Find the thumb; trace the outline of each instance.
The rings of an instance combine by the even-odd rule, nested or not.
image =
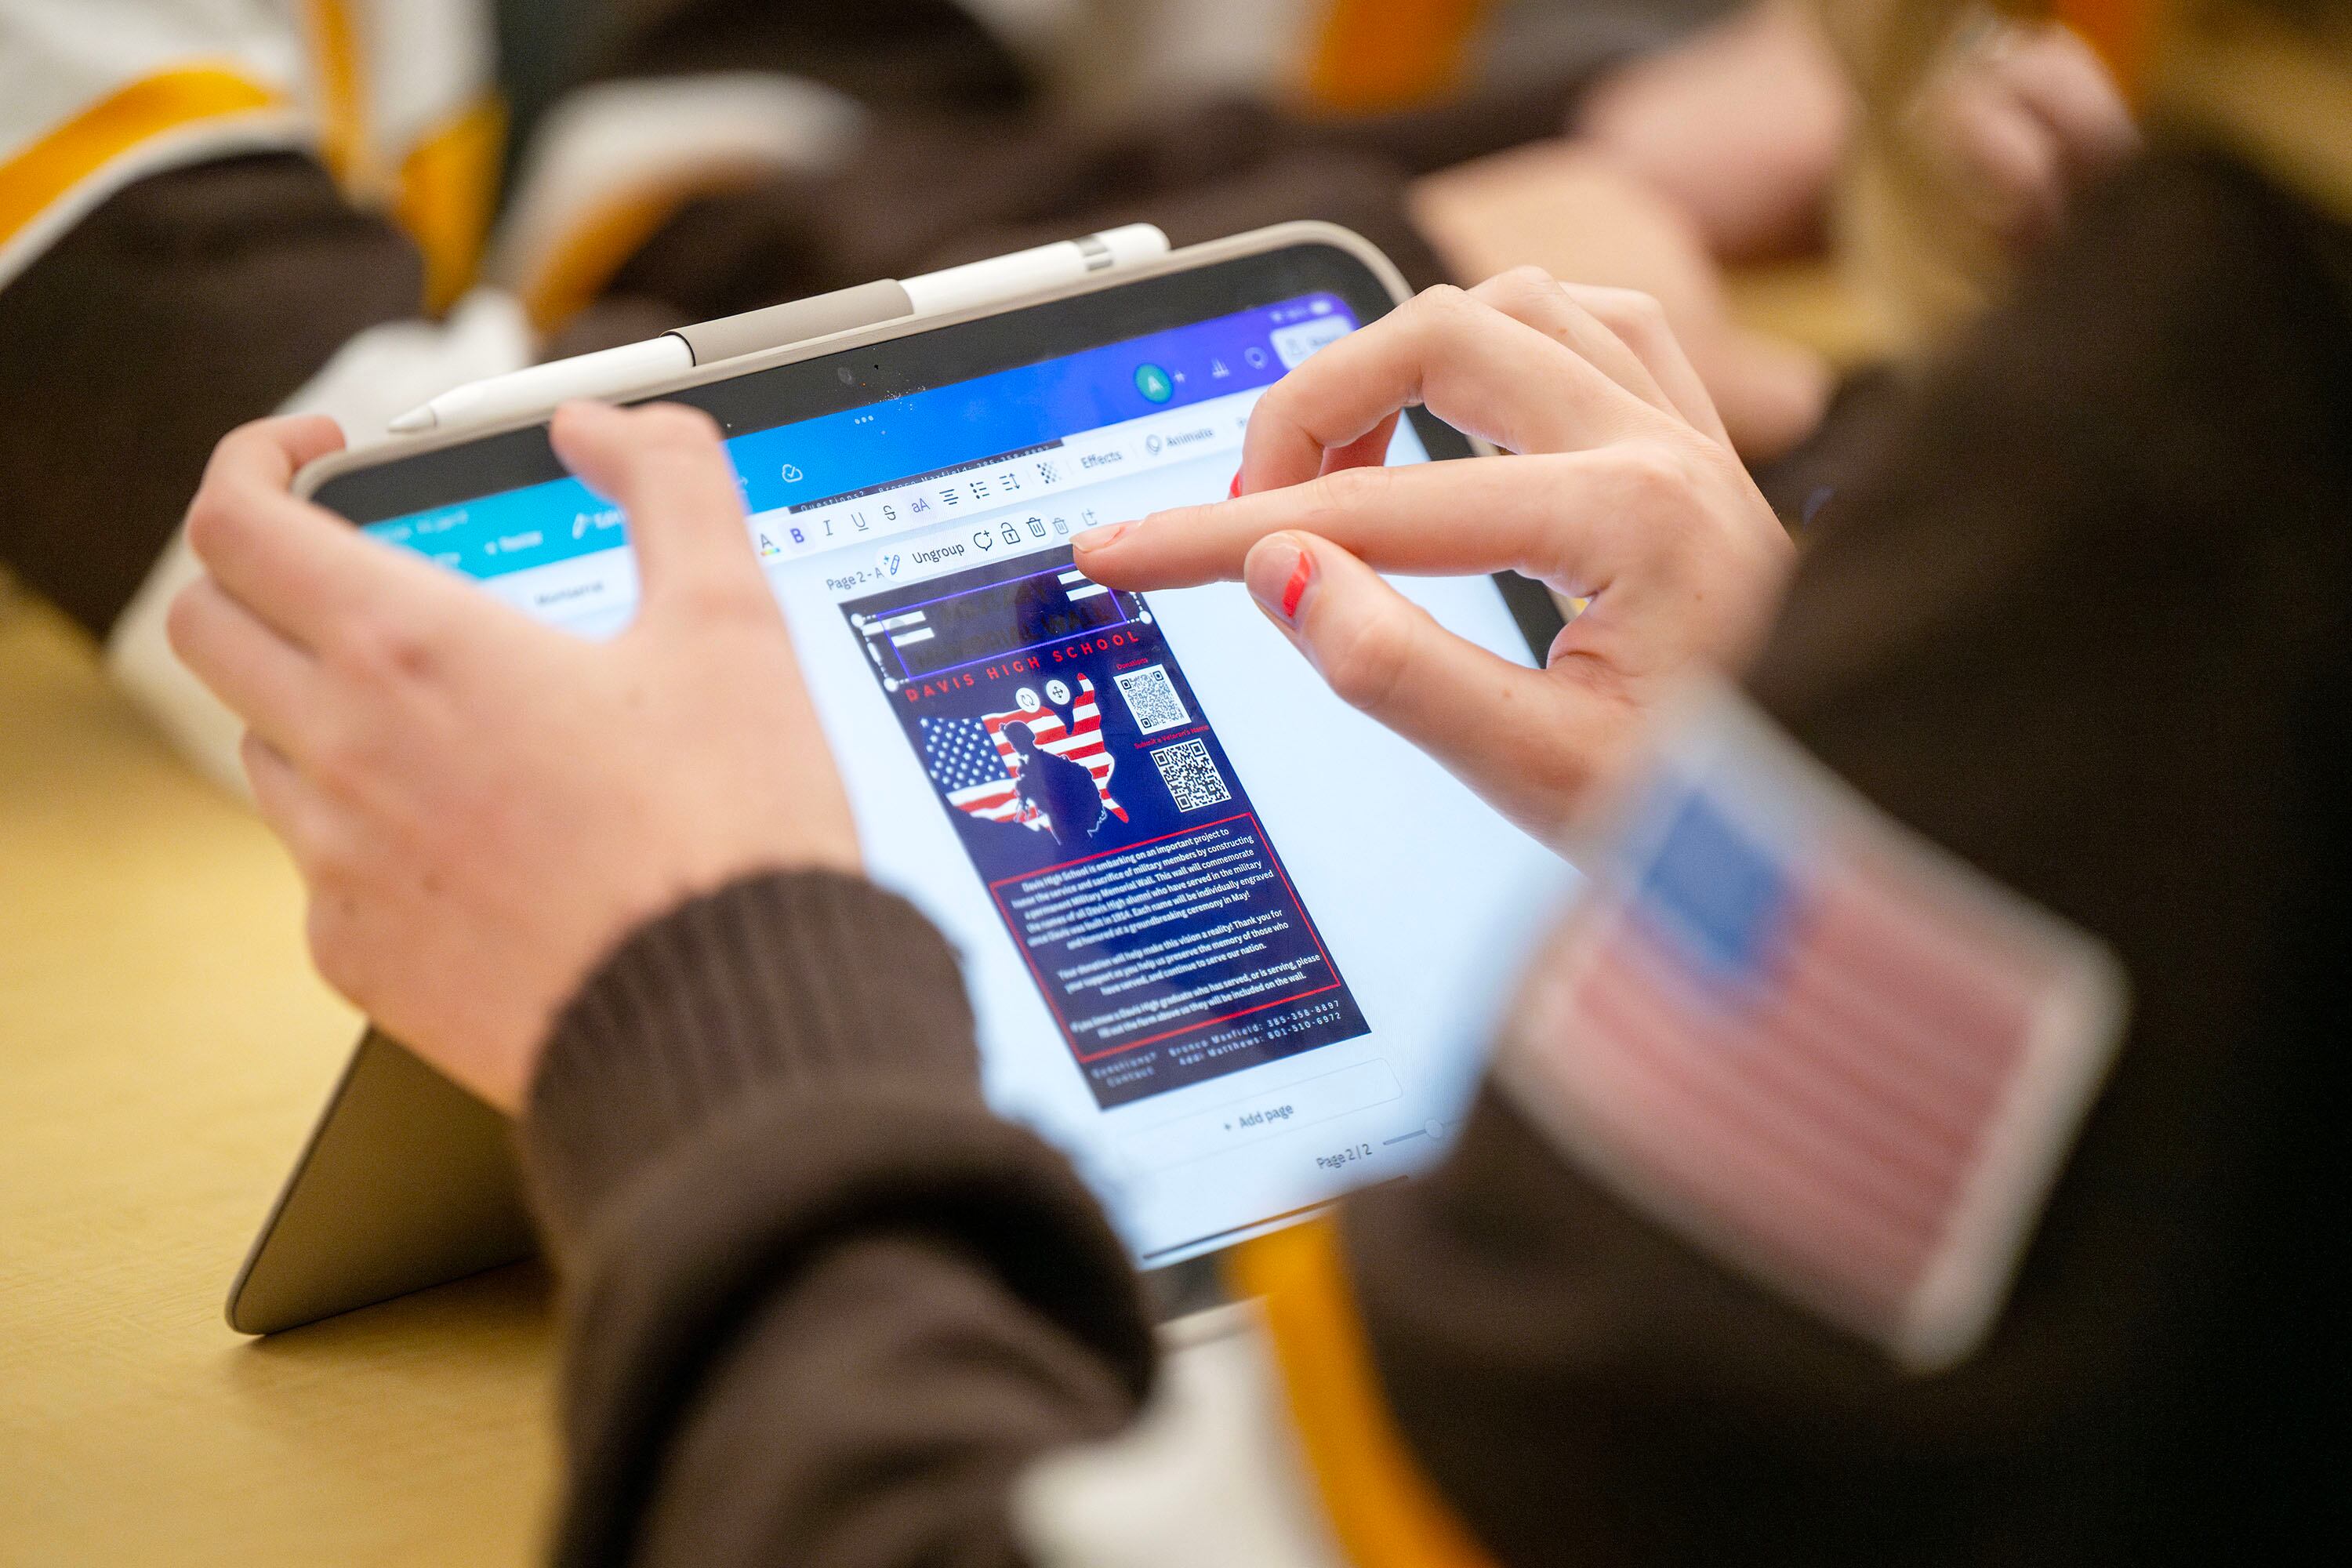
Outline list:
[[[1541,838],[1559,828],[1563,802],[1573,799],[1623,718],[1587,689],[1513,662],[1448,630],[1350,552],[1314,534],[1286,531],[1270,535],[1252,546],[1244,563],[1244,579],[1263,610],[1309,659],[1338,696],[1428,753],[1506,815]]]
[[[733,469],[713,421],[700,412],[672,404],[625,410],[591,403],[573,403],[558,409],[549,432],[557,455],[580,479],[623,510],[637,560],[645,612],[683,603],[700,607],[741,596],[766,598]]]

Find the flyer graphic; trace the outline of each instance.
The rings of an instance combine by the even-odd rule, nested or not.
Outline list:
[[[1369,1028],[1143,595],[1108,590],[1075,569],[1068,548],[990,562],[975,547],[970,569],[843,603],[842,607],[937,795],[1099,1105],[1107,1108],[1361,1035]]]

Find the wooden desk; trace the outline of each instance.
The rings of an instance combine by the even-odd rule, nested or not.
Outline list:
[[[1734,319],[1750,329],[1801,343],[1822,354],[1839,372],[1850,371],[1896,353],[1900,337],[1894,324],[1871,302],[1858,296],[1826,261],[1809,258],[1744,268],[1724,277],[1727,307]]]
[[[252,816],[186,769],[99,677],[91,652],[59,619],[0,586],[0,1564],[518,1563],[537,1554],[554,1476],[546,1290],[532,1270],[509,1270],[256,1343],[232,1333],[220,1313],[230,1276],[354,1037],[353,1016],[312,976],[301,944],[299,886],[282,853]]]

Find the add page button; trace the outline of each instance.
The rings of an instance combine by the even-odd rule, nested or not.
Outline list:
[[[1402,1089],[1384,1060],[1373,1060],[1232,1100],[1139,1132],[1126,1142],[1126,1152],[1139,1168],[1163,1167],[1200,1159],[1296,1128],[1311,1125],[1401,1098]]]

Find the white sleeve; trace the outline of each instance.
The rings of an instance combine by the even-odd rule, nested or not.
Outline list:
[[[71,226],[123,185],[163,170],[246,151],[301,146],[313,135],[305,99],[302,44],[287,6],[272,0],[0,0],[0,288]]]
[[[1348,1560],[1324,1514],[1283,1393],[1283,1382],[1255,1305],[1244,1303],[1190,1316],[1162,1328],[1162,1371],[1151,1398],[1133,1424],[1112,1438],[1046,1454],[1019,1477],[1010,1501],[1014,1528],[1030,1558],[1043,1568],[1190,1568],[1197,1563],[1250,1564],[1256,1568],[1344,1568]]]
[[[335,417],[354,447],[382,442],[389,417],[452,386],[520,368],[532,359],[533,339],[512,297],[483,289],[469,296],[441,322],[414,321],[387,323],[355,336],[278,411],[284,414],[325,413]],[[243,795],[247,788],[238,752],[244,726],[178,659],[169,647],[164,625],[172,599],[202,571],[178,531],[113,626],[103,654],[109,674],[195,766],[231,791]]]

